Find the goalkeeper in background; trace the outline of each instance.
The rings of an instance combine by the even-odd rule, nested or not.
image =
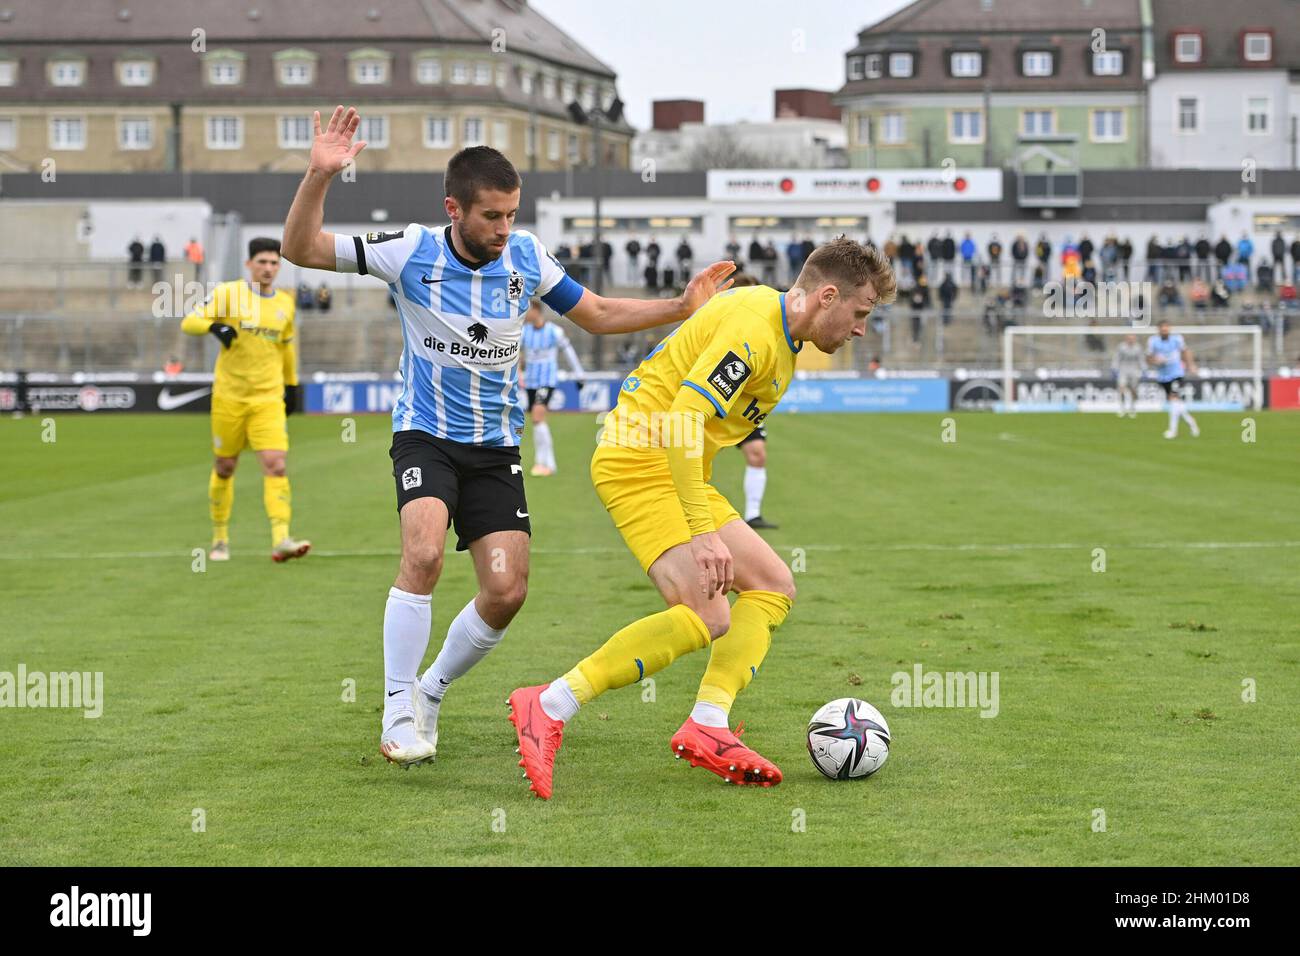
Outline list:
[[[294,329],[295,303],[289,292],[273,288],[281,264],[279,240],[256,237],[249,242],[248,279],[223,283],[216,287],[204,306],[182,319],[182,331],[194,335],[212,334],[221,344],[215,367],[211,414],[212,439],[215,456],[209,487],[213,540],[209,558],[215,561],[229,560],[229,520],[234,496],[234,474],[241,451],[248,445],[257,456],[263,472],[263,500],[271,524],[272,560],[281,562],[308,554],[311,542],[295,540],[290,534],[290,484],[285,472],[288,443],[286,417],[296,406],[298,384]]]

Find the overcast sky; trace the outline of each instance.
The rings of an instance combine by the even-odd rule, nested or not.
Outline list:
[[[652,99],[704,99],[706,122],[759,121],[772,119],[774,88],[801,87],[834,90],[843,84],[843,54],[856,43],[857,32],[908,4],[908,0],[626,0],[531,0],[533,6],[615,71],[629,121],[638,128],[649,128]]]

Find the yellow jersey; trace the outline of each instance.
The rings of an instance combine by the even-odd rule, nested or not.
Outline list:
[[[284,385],[298,385],[296,354],[294,339],[295,300],[289,292],[279,289],[265,296],[244,279],[218,284],[204,306],[184,318],[182,328],[185,333],[196,335],[207,334],[213,322],[220,321],[237,329],[238,334],[228,349],[220,345],[215,367],[213,394],[214,400],[256,403],[284,400]]]
[[[622,384],[617,405],[606,418],[601,445],[634,448],[655,447],[667,431],[654,423],[664,420],[682,389],[690,389],[707,399],[714,412],[704,423],[702,439],[703,476],[708,480],[713,459],[719,449],[734,446],[761,425],[786,392],[794,373],[797,354],[804,345],[791,339],[786,318],[785,295],[764,285],[730,289],[716,295],[653,348]]]

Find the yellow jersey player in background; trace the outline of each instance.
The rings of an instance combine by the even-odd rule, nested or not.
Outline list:
[[[229,520],[234,496],[234,474],[241,451],[247,446],[255,452],[262,467],[264,504],[271,524],[272,560],[281,562],[308,554],[311,542],[295,540],[290,534],[290,484],[285,472],[288,443],[286,416],[296,407],[298,382],[294,322],[296,305],[290,292],[273,288],[281,264],[279,240],[256,237],[249,242],[248,278],[217,285],[205,306],[183,318],[182,331],[194,335],[212,334],[222,344],[215,367],[211,414],[214,465],[208,486],[214,538],[209,558],[215,561],[229,560]]]
[[[864,332],[873,306],[894,300],[897,285],[890,263],[875,249],[841,237],[813,251],[788,294],[761,285],[718,293],[654,348],[623,383],[618,404],[608,417],[590,468],[596,490],[625,541],[669,607],[618,630],[600,649],[550,684],[516,689],[509,699],[529,788],[541,798],[551,797],[554,761],[566,722],[602,692],[641,681],[684,654],[713,644],[693,711],[671,740],[672,751],[736,784],[776,785],[782,778],[777,766],[741,743],[729,727],[729,712],[736,695],[750,683],[770,646],[771,636],[790,611],[795,592],[791,570],[709,482],[712,462],[719,448],[735,446],[764,422],[791,383],[798,353],[808,341],[829,354]],[[807,502],[823,502],[827,491],[810,482]],[[733,607],[726,598],[733,588],[739,595]]]

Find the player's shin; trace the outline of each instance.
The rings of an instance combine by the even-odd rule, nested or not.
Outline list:
[[[692,717],[696,722],[705,726],[727,727],[727,716],[736,696],[749,684],[770,647],[772,633],[785,619],[792,605],[790,598],[781,592],[751,590],[742,592],[731,610],[731,624],[729,630],[712,644],[709,664],[702,679]]]
[[[210,514],[213,527],[213,542],[228,541],[228,526],[233,503],[234,485],[234,474],[222,478],[215,469],[211,472],[209,484]]]
[[[765,468],[760,467],[746,466],[743,482],[745,497],[745,509],[744,520],[749,521],[761,515],[762,511],[762,503],[767,477]]]
[[[288,476],[265,475],[263,479],[264,504],[266,512],[271,524],[272,548],[289,537],[289,526],[291,518],[291,494]]]
[[[384,641],[385,699],[385,724],[389,715],[398,710],[411,709],[411,691],[418,675],[418,669],[428,646],[431,622],[431,595],[414,594],[392,587],[385,608],[383,634]]]
[[[678,657],[707,646],[709,642],[709,630],[697,613],[684,605],[675,605],[669,609],[636,621],[617,632],[603,646],[550,686],[541,696],[542,707],[552,719],[569,720],[580,707],[606,691],[632,684],[666,667]]]
[[[475,604],[475,599],[471,599],[450,625],[446,639],[435,660],[426,671],[420,681],[422,691],[439,703],[446,690],[455,679],[462,676],[499,644],[506,632],[506,628],[496,629],[483,620]]]

